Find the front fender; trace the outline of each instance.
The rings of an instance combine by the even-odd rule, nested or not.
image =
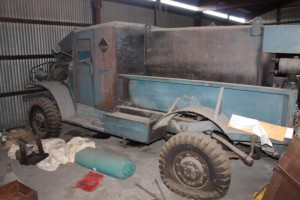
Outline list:
[[[64,84],[60,82],[56,81],[44,81],[40,82],[32,83],[29,85],[34,86],[38,86],[43,88],[50,92],[57,104],[61,115],[62,120],[71,117],[75,115],[75,109],[74,104],[69,88]]]

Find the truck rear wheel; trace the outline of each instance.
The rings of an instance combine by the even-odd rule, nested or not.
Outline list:
[[[231,178],[231,171],[228,157],[220,145],[213,139],[209,136],[203,133],[187,132],[183,132],[174,136],[166,142],[162,149],[160,154],[159,165],[161,177],[165,185],[172,191],[183,196],[196,199],[215,199],[223,197],[226,193],[229,187]]]
[[[55,102],[47,98],[43,97],[37,99],[33,101],[29,111],[29,120],[31,128],[33,133],[41,138],[58,137],[59,137],[62,127],[61,118],[59,110]]]

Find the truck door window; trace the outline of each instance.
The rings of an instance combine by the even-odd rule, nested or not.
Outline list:
[[[91,62],[91,44],[90,39],[78,39],[77,42],[77,61],[80,62]]]

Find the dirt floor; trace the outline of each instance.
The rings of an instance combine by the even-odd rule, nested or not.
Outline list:
[[[159,191],[155,183],[155,179],[157,179],[165,195],[167,200],[181,200],[186,199],[172,192],[165,187],[160,178],[158,167],[158,161],[160,150],[165,141],[161,140],[149,145],[128,145],[126,149],[122,147],[122,139],[114,137],[107,139],[99,139],[94,137],[96,133],[91,131],[76,127],[68,124],[64,124],[62,138],[68,140],[74,136],[90,137],[96,144],[96,148],[101,150],[130,158],[136,165],[137,169],[133,176],[125,180],[119,180],[106,175],[101,185],[94,192],[87,192],[80,189],[72,188],[72,185],[90,171],[90,170],[75,164],[62,165],[55,171],[51,172],[43,171],[36,166],[26,166],[20,165],[18,161],[8,159],[6,150],[0,150],[0,182],[5,175],[7,162],[11,163],[13,171],[23,183],[37,191],[40,200],[68,199],[77,200],[87,199],[116,200],[123,200],[127,199],[134,200],[149,200],[153,199],[152,197],[139,188],[134,185],[138,183],[159,196]],[[231,160],[232,177],[230,189],[223,199],[234,200],[248,200],[252,198],[253,194],[261,188],[270,179],[275,165],[277,161],[264,156],[261,160],[256,161],[252,167],[245,166],[240,160]]]

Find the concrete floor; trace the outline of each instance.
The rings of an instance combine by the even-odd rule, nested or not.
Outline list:
[[[0,182],[5,174],[7,162],[11,162],[12,168],[14,172],[24,184],[36,190],[40,200],[68,199],[77,200],[87,199],[116,200],[123,200],[127,199],[134,200],[150,200],[154,198],[135,186],[136,182],[147,188],[155,194],[160,195],[154,180],[157,179],[165,195],[167,200],[183,200],[187,199],[180,196],[168,190],[163,184],[160,178],[158,167],[159,152],[164,142],[163,140],[159,141],[147,146],[128,146],[125,150],[121,144],[121,139],[113,137],[107,139],[100,139],[90,138],[95,141],[98,149],[119,155],[126,156],[135,162],[137,169],[133,176],[125,180],[119,180],[106,175],[101,185],[94,192],[86,192],[80,189],[71,188],[73,184],[90,171],[90,170],[82,167],[76,164],[62,165],[54,172],[49,172],[43,171],[35,166],[26,166],[20,165],[17,161],[7,158],[7,150],[0,150]],[[232,177],[230,189],[223,200],[248,200],[252,198],[253,193],[257,191],[270,179],[275,165],[277,161],[264,156],[261,160],[256,161],[252,167],[248,167],[239,160],[231,160],[232,172]],[[74,135],[81,134],[86,137],[96,133],[64,123],[62,138],[69,139]]]

